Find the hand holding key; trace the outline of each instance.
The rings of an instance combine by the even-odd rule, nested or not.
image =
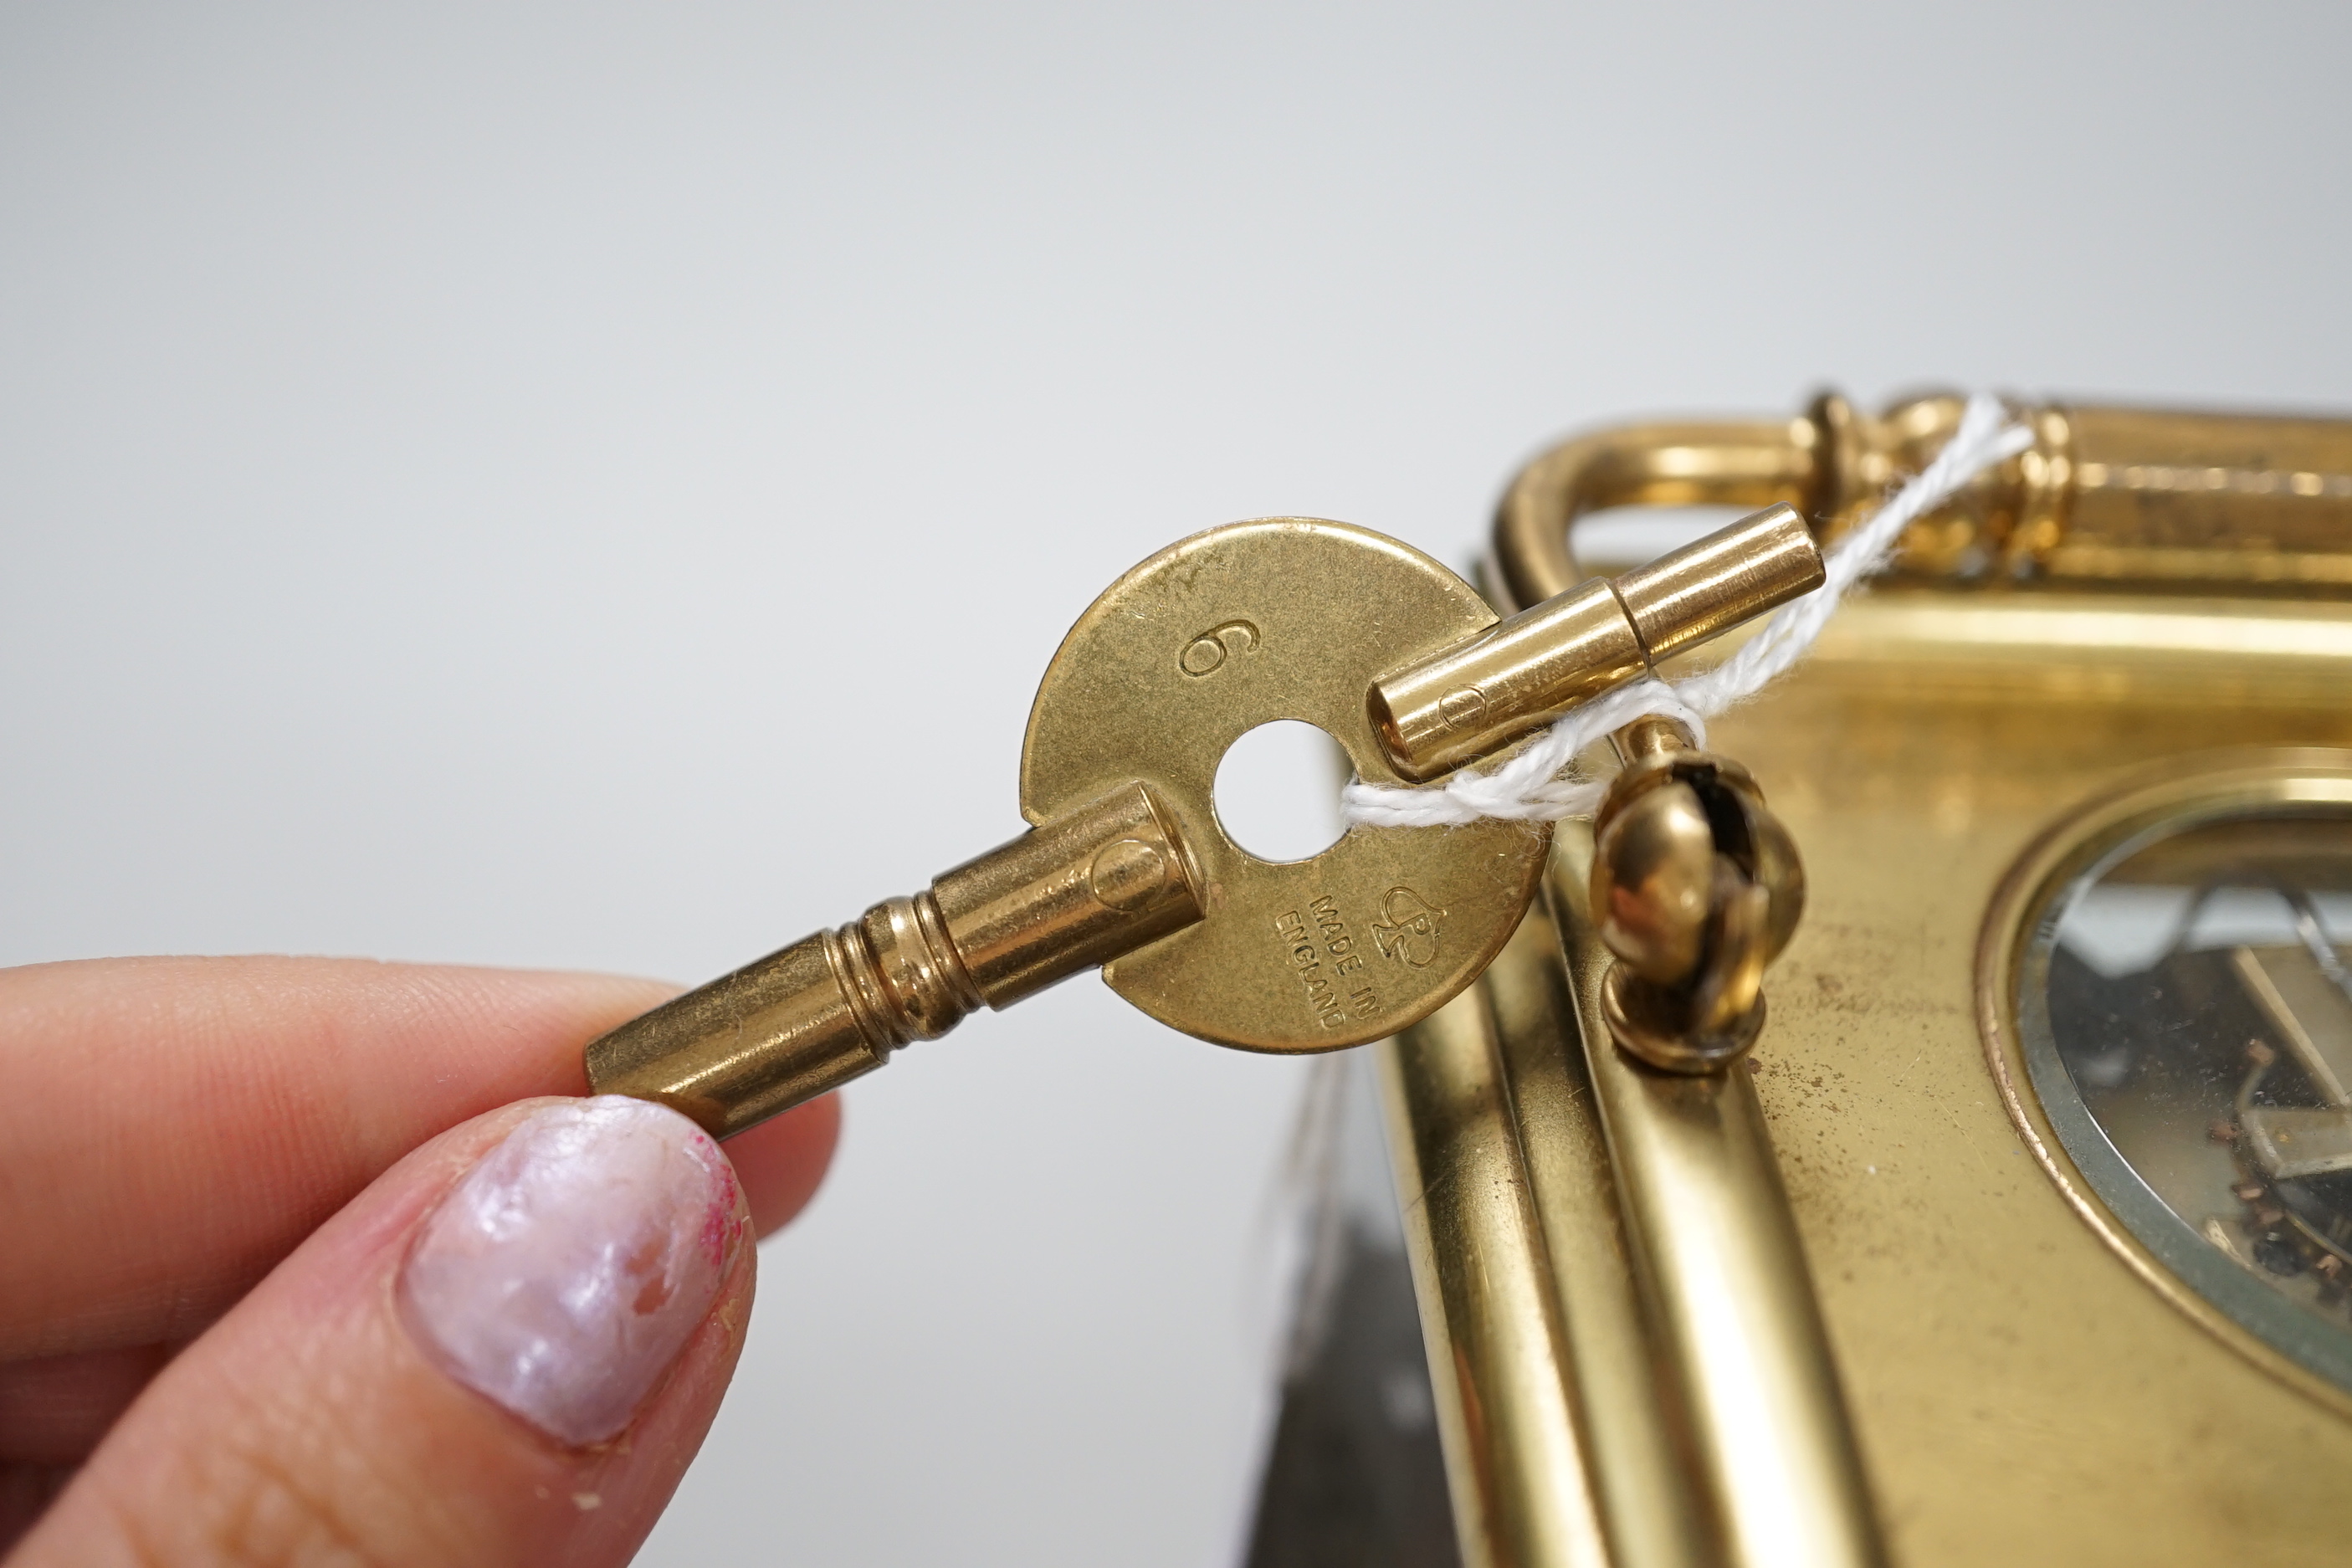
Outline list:
[[[638,1100],[580,1100],[579,1040],[652,1005],[670,988],[616,977],[282,958],[152,958],[47,963],[0,971],[0,1552],[14,1565],[361,1561],[388,1568],[606,1568],[627,1562],[659,1514],[718,1409],[740,1347],[758,1266],[752,1234],[783,1224],[816,1187],[834,1145],[838,1103],[821,1100],[719,1150],[687,1120]]]

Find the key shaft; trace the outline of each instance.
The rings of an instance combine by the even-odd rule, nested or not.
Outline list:
[[[882,1066],[895,1050],[915,1040],[937,1038],[982,1005],[997,1009],[1202,919],[1199,882],[1171,817],[1143,784],[1129,784],[940,876],[925,892],[885,900],[838,930],[822,931],[617,1027],[586,1047],[591,1089],[668,1103],[721,1139]]]

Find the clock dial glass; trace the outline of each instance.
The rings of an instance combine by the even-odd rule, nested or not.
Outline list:
[[[2070,1156],[2120,1221],[2206,1300],[2305,1365],[2352,1388],[2352,806],[2314,802],[2216,815],[2210,807],[2137,833],[2043,900],[2019,970],[2019,1039],[2035,1090]]]

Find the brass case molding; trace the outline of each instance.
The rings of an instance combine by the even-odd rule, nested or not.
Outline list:
[[[1578,1023],[1623,1208],[1652,1305],[1652,1331],[1681,1413],[1700,1499],[1717,1523],[1722,1562],[1741,1568],[1861,1568],[1885,1561],[1862,1464],[1752,1074],[1744,1068],[1706,1075],[1662,1072],[1634,1062],[1612,1041],[1602,983],[1611,959],[1585,910],[1592,858],[1589,834],[1558,834],[1549,894],[1578,1005]]]
[[[1748,1568],[1861,1568],[1885,1561],[1857,1447],[1752,1080],[1747,1070],[1694,1078],[1649,1070],[1618,1052],[1603,1016],[1602,981],[1612,959],[1582,910],[1592,846],[1582,824],[1564,824],[1555,838],[1550,896],[1473,989],[1383,1049],[1398,1173],[1465,1560],[1526,1565],[1587,1563],[1596,1536],[1613,1568],[1719,1563]]]
[[[1484,980],[1382,1047],[1384,1091],[1393,1119],[1392,1143],[1459,1539],[1472,1568],[1608,1568],[1612,1560],[1592,1469],[1600,1456],[1585,1434],[1565,1323],[1510,1098],[1495,1016]]]

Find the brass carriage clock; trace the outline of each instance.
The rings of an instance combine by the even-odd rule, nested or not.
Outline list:
[[[2058,405],[2024,410],[2034,445],[1907,533],[1899,573],[1843,608],[1799,671],[1714,729],[1712,751],[1744,764],[1802,855],[1811,909],[1769,979],[1770,1017],[1753,1053],[1725,1072],[1664,1072],[1637,1059],[1611,1008],[1589,828],[1560,825],[1542,903],[1474,988],[1377,1051],[1398,1201],[1384,1224],[1362,1219],[1365,1156],[1332,1141],[1340,1219],[1326,1229],[1259,1517],[1253,1561],[1549,1564],[2315,1564],[2352,1554],[2352,423]],[[1925,396],[1869,418],[1831,395],[1794,420],[1639,426],[1572,439],[1528,465],[1503,500],[1484,584],[1507,609],[1577,582],[1569,530],[1581,513],[1626,504],[1793,504],[1829,539],[1949,433],[1959,401]],[[1348,1402],[1337,1372],[1399,1378],[1413,1336],[1393,1307],[1411,1275],[1433,1404]],[[1304,1543],[1351,1531],[1350,1557],[1316,1558]]]

